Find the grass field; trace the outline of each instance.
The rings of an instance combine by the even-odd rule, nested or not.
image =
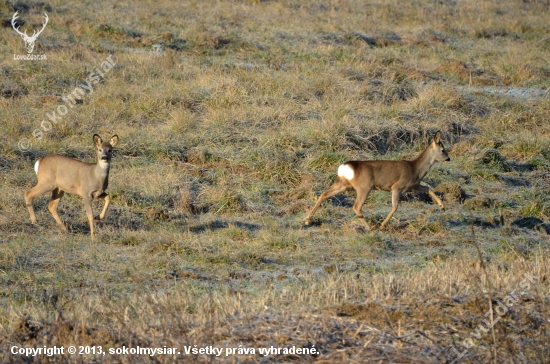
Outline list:
[[[541,0],[447,0],[191,1],[45,2],[0,0],[0,357],[3,362],[213,362],[244,363],[292,362],[547,363],[549,358],[550,146],[550,2]],[[339,163],[352,159],[414,159],[440,129],[452,161],[436,164],[423,181],[433,186],[447,206],[444,212],[426,196],[405,196],[386,230],[376,229],[392,207],[389,192],[373,192],[362,209],[373,230],[365,231],[351,209],[356,194],[352,191],[328,200],[315,215],[312,226],[303,226],[306,213],[334,180]],[[31,226],[23,194],[37,183],[33,167],[35,160],[51,152],[94,163],[93,133],[106,138],[119,134],[108,186],[112,202],[107,219],[96,224],[96,237],[92,242],[81,197],[65,195],[59,208],[69,232],[59,229],[48,210],[48,194],[34,200],[39,224]],[[29,358],[9,353],[12,347],[66,346],[139,347],[178,347],[180,355],[63,355]],[[45,61],[14,60],[14,55],[26,54],[24,42],[11,27],[11,16],[17,10],[28,34],[39,28],[45,11],[50,21],[37,40],[33,54],[48,56]],[[89,91],[74,94],[74,105],[65,101],[110,55],[115,63]],[[261,356],[258,348],[314,348],[320,355],[276,354]],[[186,355],[184,347],[236,348],[235,355]],[[238,354],[242,348],[255,349],[255,354]],[[98,214],[102,202],[96,201],[93,207]]]

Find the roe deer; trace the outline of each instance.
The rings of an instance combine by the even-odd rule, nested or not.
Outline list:
[[[449,161],[450,159],[440,140],[441,133],[438,131],[430,144],[419,157],[412,161],[392,161],[386,160],[364,161],[348,161],[338,167],[338,176],[331,188],[324,192],[306,217],[305,224],[308,225],[312,216],[323,202],[329,198],[352,188],[356,190],[357,196],[353,208],[358,218],[363,218],[362,207],[372,189],[392,191],[392,209],[380,226],[383,229],[397,209],[401,192],[428,192],[434,201],[444,210],[444,206],[441,200],[430,187],[419,184],[436,161]]]
[[[58,204],[65,192],[83,197],[85,210],[89,221],[91,237],[94,236],[92,198],[104,198],[105,204],[99,218],[104,219],[110,200],[109,195],[105,192],[108,186],[108,178],[113,148],[118,142],[118,136],[114,135],[109,142],[104,142],[99,135],[93,134],[93,141],[97,148],[98,164],[83,162],[59,155],[48,155],[38,160],[34,167],[38,180],[37,185],[25,193],[26,204],[30,214],[31,223],[35,225],[36,219],[32,203],[35,197],[51,191],[52,195],[48,208],[56,221],[63,229],[67,230],[57,211]]]

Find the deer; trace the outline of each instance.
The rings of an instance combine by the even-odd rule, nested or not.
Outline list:
[[[119,139],[117,135],[112,136],[109,142],[104,142],[98,134],[93,134],[93,141],[96,147],[96,152],[98,160],[97,164],[83,162],[63,156],[51,154],[36,161],[34,168],[38,181],[35,187],[26,192],[24,196],[32,225],[37,224],[32,202],[34,198],[48,192],[53,192],[49,203],[48,208],[57,223],[63,230],[68,231],[57,211],[58,205],[65,192],[78,195],[83,198],[85,210],[89,221],[91,238],[94,238],[94,219],[92,207],[92,199],[97,198],[104,198],[104,207],[99,216],[100,221],[104,219],[111,199],[106,192],[107,187],[113,149],[117,144]]]
[[[427,192],[443,211],[445,208],[441,200],[429,186],[420,185],[421,181],[436,162],[451,161],[441,141],[441,134],[438,130],[432,141],[416,159],[411,161],[403,160],[396,161],[392,160],[352,161],[345,162],[338,167],[338,175],[332,186],[326,191],[322,193],[314,206],[306,216],[305,225],[309,225],[312,217],[323,202],[329,198],[352,188],[356,191],[356,198],[353,209],[358,219],[364,219],[362,212],[362,207],[371,191],[374,189],[386,191],[391,191],[392,201],[392,208],[379,228],[383,230],[398,208],[400,195],[405,192]],[[363,220],[365,227],[370,230],[367,221]]]
[[[32,36],[28,36],[25,31],[23,34],[19,29],[19,27],[16,27],[15,22],[17,19],[18,11],[16,11],[12,18],[11,22],[12,28],[24,39],[26,49],[28,54],[32,53],[34,48],[35,42],[37,38],[42,32],[45,28],[47,24],[49,19],[47,13],[44,14],[45,21],[42,27],[39,31],[34,31]]]

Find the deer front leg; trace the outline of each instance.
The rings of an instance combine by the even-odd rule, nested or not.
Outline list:
[[[92,204],[92,198],[91,196],[87,196],[85,197],[84,198],[84,205],[87,216],[89,221],[90,228],[90,232],[92,239],[94,236],[94,222]]]
[[[98,197],[103,197],[105,202],[103,209],[99,216],[100,221],[101,220],[105,218],[108,207],[110,203],[110,198],[108,194],[106,193],[104,193]]]
[[[414,192],[426,192],[431,196],[432,200],[438,204],[442,210],[445,210],[444,204],[441,200],[435,193],[431,187],[427,186],[417,185],[413,191]]]
[[[380,229],[384,229],[386,225],[389,221],[397,209],[398,208],[399,200],[401,193],[401,189],[394,189],[396,188],[392,189],[392,208],[390,212],[386,218],[382,223],[380,227]]]

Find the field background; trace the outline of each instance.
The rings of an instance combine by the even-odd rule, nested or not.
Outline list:
[[[134,1],[38,2],[1,0],[0,9],[0,357],[5,362],[25,362],[25,357],[9,355],[10,346],[101,345],[105,348],[126,346],[313,347],[321,352],[320,356],[275,355],[264,358],[254,355],[184,357],[188,362],[378,362],[451,363],[464,348],[463,339],[475,339],[461,362],[546,363],[549,357],[550,143],[550,2],[539,0],[509,1],[446,0],[384,1]],[[425,179],[445,199],[445,212],[423,196],[406,196],[385,231],[375,230],[392,207],[388,192],[373,192],[363,209],[372,230],[366,232],[352,214],[353,191],[328,200],[314,217],[313,227],[302,226],[306,213],[335,177],[338,164],[349,159],[411,159],[417,156],[439,129],[452,161],[435,165]],[[38,158],[53,152],[94,163],[93,133],[105,138],[119,134],[108,187],[113,201],[106,220],[97,224],[97,238],[91,241],[81,197],[65,195],[59,210],[70,231],[63,234],[47,209],[48,195],[35,199],[38,226],[31,226],[22,194],[37,183],[33,165]],[[110,54],[117,65],[39,141],[32,136],[33,130]],[[31,34],[47,11],[50,21],[36,42],[34,54],[47,54],[47,61],[15,61],[12,54],[25,54],[24,43],[9,24],[16,9]],[[174,356],[59,356],[30,362],[176,362]],[[494,327],[477,340],[470,335],[482,323],[491,299],[495,305],[513,291],[519,299]],[[33,148],[22,152],[17,145],[22,138],[31,138]],[[522,286],[526,272],[539,278],[528,287]]]

